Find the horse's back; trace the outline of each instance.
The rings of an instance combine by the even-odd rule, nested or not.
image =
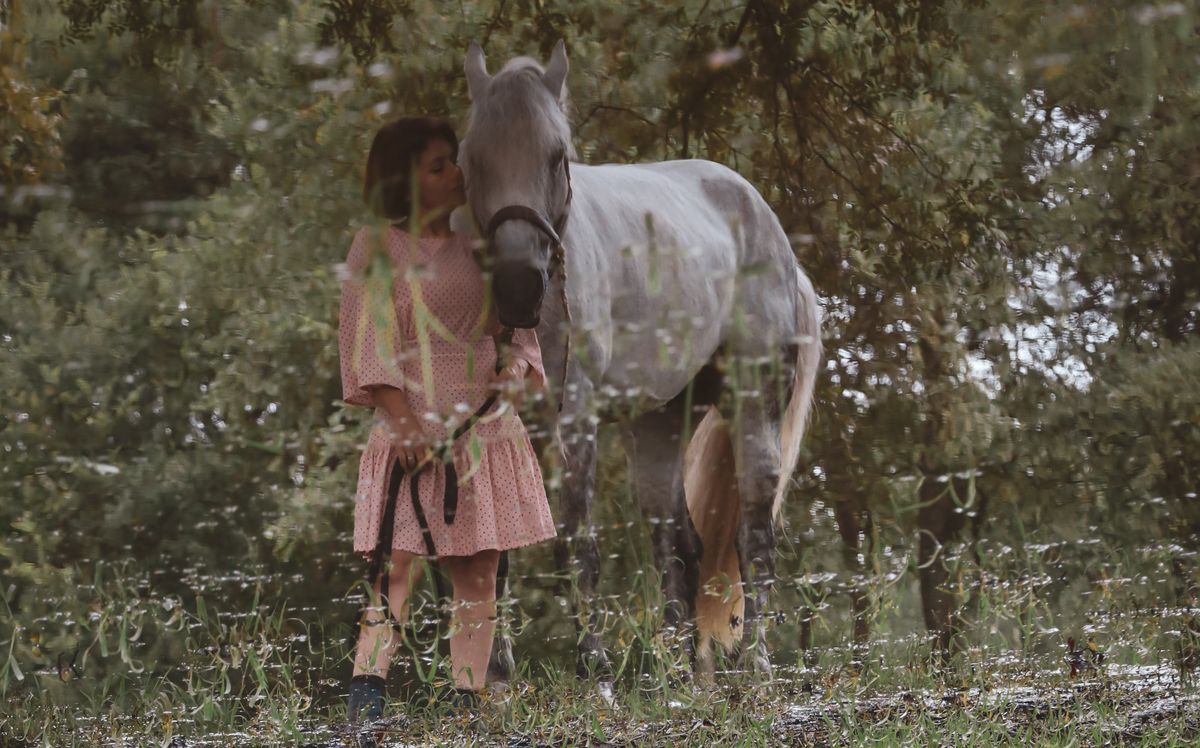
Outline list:
[[[602,334],[603,380],[621,388],[636,385],[663,403],[676,395],[722,344],[730,351],[762,356],[796,334],[797,296],[796,261],[778,219],[754,186],[735,172],[719,164],[701,159],[626,165],[571,165],[575,196],[565,244],[595,260],[577,267],[592,268],[584,295],[596,315],[583,322]],[[660,362],[664,341],[689,341],[671,357],[670,366]],[[752,336],[736,332],[737,328],[756,331]]]
[[[782,261],[791,254],[786,235],[773,211],[755,187],[737,172],[716,162],[698,159],[687,159],[637,164],[608,164],[572,167],[580,171],[592,194],[601,195],[609,204],[608,213],[626,213],[643,225],[647,214],[669,232],[676,231],[682,243],[699,243],[716,247],[726,247],[737,254],[736,265],[756,265],[766,260]]]
[[[688,159],[632,164],[606,164],[572,167],[577,170],[581,168],[600,176],[605,187],[626,187],[685,192],[704,197],[715,208],[736,209],[741,201],[750,199],[765,206],[765,202],[751,183],[732,169],[715,162],[699,159]]]

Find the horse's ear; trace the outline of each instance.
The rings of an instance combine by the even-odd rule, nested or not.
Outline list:
[[[487,71],[483,50],[476,42],[472,41],[469,46],[464,67],[467,79],[469,96],[473,100],[482,95],[490,83],[491,77]]]
[[[545,70],[543,78],[545,84],[556,100],[562,102],[565,97],[565,85],[568,69],[568,61],[564,42],[561,38],[555,46],[550,61]]]

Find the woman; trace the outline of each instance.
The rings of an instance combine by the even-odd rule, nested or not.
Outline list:
[[[508,347],[492,337],[498,331],[484,278],[468,238],[450,231],[449,212],[466,202],[462,175],[456,163],[458,141],[450,125],[434,118],[403,118],[384,125],[374,138],[367,161],[364,196],[371,209],[390,224],[361,228],[350,247],[340,309],[339,348],[344,399],[350,404],[373,407],[378,418],[361,459],[355,511],[355,551],[370,555],[379,543],[389,491],[398,487],[391,544],[386,605],[380,605],[380,579],[374,579],[375,597],[362,618],[350,691],[350,721],[375,720],[383,714],[385,674],[400,635],[387,621],[386,608],[398,624],[405,620],[408,597],[421,572],[417,557],[433,553],[448,572],[453,586],[450,656],[453,680],[462,700],[472,701],[484,682],[495,629],[496,577],[500,552],[553,538],[555,532],[536,457],[523,424],[510,403],[501,401],[448,447],[453,472],[430,449],[446,442],[497,389],[510,395],[544,386],[545,376],[535,332],[516,330]],[[448,513],[447,473],[457,486],[457,511]],[[412,500],[412,475],[417,474],[419,502]],[[400,470],[405,480],[392,482]]]

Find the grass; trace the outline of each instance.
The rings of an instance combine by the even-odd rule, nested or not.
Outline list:
[[[1185,654],[1199,650],[1193,580],[1180,573],[1191,557],[1174,543],[1145,540],[1151,533],[1096,529],[1085,516],[1010,531],[996,522],[975,554],[958,552],[950,582],[969,604],[963,651],[935,668],[929,654],[916,587],[914,539],[901,516],[880,518],[878,543],[859,573],[846,571],[829,511],[817,500],[791,515],[779,561],[770,638],[776,678],[768,684],[726,671],[711,688],[688,684],[679,650],[663,640],[658,628],[661,599],[650,566],[646,527],[621,482],[603,475],[596,512],[603,568],[599,600],[601,627],[616,672],[614,703],[599,697],[595,683],[574,678],[574,633],[564,592],[568,581],[554,570],[549,546],[523,551],[514,558],[513,596],[502,602],[514,639],[519,670],[506,693],[490,696],[483,711],[483,731],[441,713],[436,696],[446,684],[443,647],[424,629],[427,645],[397,661],[389,685],[394,744],[723,746],[783,744],[1090,745],[1117,743],[1193,745],[1200,727],[1200,699]],[[34,594],[0,589],[0,746],[280,746],[345,744],[344,701],[352,620],[362,601],[361,567],[353,557],[326,567],[298,551],[292,560],[221,569],[154,569],[148,562],[96,563],[49,577]],[[850,592],[858,587],[870,593],[870,639],[851,642]],[[1095,641],[1104,663],[1071,676],[1066,640]],[[815,612],[812,653],[799,651],[801,605]]]
[[[633,603],[618,609],[608,600],[609,641],[618,675],[614,705],[600,698],[593,683],[574,678],[569,641],[541,638],[547,631],[521,603],[508,601],[516,627],[519,671],[508,692],[488,698],[481,731],[436,709],[436,695],[445,682],[437,653],[423,652],[423,668],[399,665],[392,673],[390,713],[398,719],[390,739],[405,744],[603,745],[932,744],[987,745],[1030,741],[1050,745],[1089,745],[1116,742],[1190,745],[1200,725],[1200,694],[1172,660],[1191,609],[1142,605],[1154,591],[1136,583],[1151,577],[1131,570],[1160,568],[1158,551],[1109,551],[1104,571],[1085,583],[1048,583],[1073,561],[1033,543],[1024,558],[995,552],[978,600],[968,648],[942,668],[931,667],[923,635],[908,627],[911,585],[883,584],[872,640],[859,647],[846,642],[846,603],[837,589],[826,590],[815,666],[786,642],[794,627],[784,612],[772,631],[777,677],[770,685],[727,672],[710,689],[679,682],[683,670],[657,632],[654,584],[639,580],[630,586]],[[312,613],[283,603],[270,579],[260,579],[238,608],[220,608],[220,584],[186,601],[155,596],[134,568],[104,566],[82,590],[79,610],[60,600],[59,621],[45,619],[10,629],[0,683],[5,705],[0,721],[4,745],[339,745],[350,617],[357,599],[349,595],[337,609]],[[1100,668],[1072,677],[1063,661],[1063,617],[1073,612],[1085,615],[1078,633],[1102,642],[1107,658]],[[776,595],[781,606],[803,593],[799,584]]]

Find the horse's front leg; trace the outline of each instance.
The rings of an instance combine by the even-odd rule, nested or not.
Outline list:
[[[689,669],[695,668],[694,630],[695,602],[698,593],[701,551],[701,542],[688,511],[684,491],[682,433],[683,427],[682,406],[674,402],[662,410],[645,414],[629,426],[624,435],[632,479],[641,511],[649,523],[655,564],[662,576],[662,588],[664,600],[663,631],[667,641],[682,650]]]
[[[561,418],[558,431],[561,442],[563,459],[560,498],[560,515],[559,535],[555,547],[556,566],[570,575],[569,597],[577,631],[577,675],[582,678],[597,677],[604,681],[611,680],[611,669],[599,633],[599,614],[596,597],[600,566],[599,554],[592,519],[592,508],[595,484],[597,424],[582,405],[589,402],[590,384],[580,383],[569,402],[571,415]]]
[[[749,669],[769,679],[772,672],[766,642],[766,610],[770,591],[776,579],[775,560],[776,543],[772,504],[780,473],[780,409],[767,399],[744,397],[733,414],[735,460],[739,493],[742,501],[740,522],[737,535],[737,545],[741,575],[744,586],[744,620],[739,664],[741,669]]]
[[[513,639],[511,627],[503,614],[498,612],[498,623],[488,664],[487,681],[493,684],[507,684],[516,668],[513,651]],[[509,555],[508,551],[501,552],[497,575],[496,596],[497,601],[504,600],[508,591]]]

